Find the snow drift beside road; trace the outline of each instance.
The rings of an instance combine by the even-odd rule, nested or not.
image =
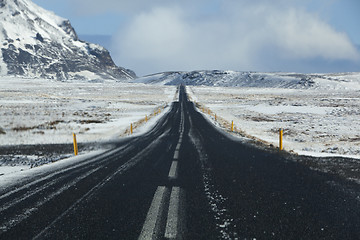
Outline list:
[[[44,150],[32,148],[29,154],[17,150],[18,146],[5,146],[8,145],[49,144],[72,144],[72,133],[75,132],[79,143],[114,140],[129,135],[130,124],[134,123],[134,135],[148,131],[167,110],[176,98],[176,86],[152,86],[141,84],[120,83],[113,81],[71,81],[63,82],[40,79],[25,79],[8,77],[0,79],[0,114],[1,118],[0,127],[0,146],[7,149],[14,149],[14,151],[4,151],[9,153],[0,154],[0,176],[24,170],[37,166],[67,158],[72,155],[69,151],[48,152]],[[162,113],[151,117],[150,115],[161,108]],[[84,155],[84,149],[80,149],[80,153]],[[148,122],[143,121],[148,115]]]

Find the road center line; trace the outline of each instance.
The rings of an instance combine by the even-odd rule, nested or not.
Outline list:
[[[167,221],[165,231],[165,238],[168,239],[175,239],[173,240],[183,239],[182,233],[183,234],[181,223],[180,210],[180,199],[181,191],[180,187],[173,187],[171,192],[170,199],[169,208],[167,217]]]
[[[172,187],[171,194],[170,193],[170,189],[163,186],[159,186],[156,191],[154,196],[140,235],[138,239],[141,240],[163,239],[164,236],[167,239],[183,239],[182,233],[183,234],[180,208],[182,208],[180,200],[182,190],[178,187]],[[178,178],[178,160],[184,132],[184,109],[181,105],[181,117],[179,131],[180,135],[169,172],[168,177],[170,181]],[[160,233],[164,234],[164,224],[165,226],[165,235],[161,238]],[[167,217],[165,220],[166,212],[167,210]]]
[[[179,152],[177,149],[174,154],[174,155],[173,159],[176,160],[178,160],[179,156]]]
[[[165,210],[165,203],[166,197],[169,193],[169,189],[163,186],[159,186],[156,191],[152,202],[150,207],[144,224],[140,235],[138,239],[141,240],[145,240],[160,239],[160,236],[158,236],[160,233],[162,214],[163,215]]]
[[[169,174],[168,176],[170,180],[175,179],[177,178],[178,172],[178,163],[177,161],[173,161],[171,166],[170,169]]]

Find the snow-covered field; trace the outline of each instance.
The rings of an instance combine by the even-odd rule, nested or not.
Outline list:
[[[109,81],[99,82],[85,82],[73,81],[65,82],[37,79],[1,78],[0,83],[0,145],[36,144],[43,143],[72,143],[72,132],[77,134],[79,142],[107,140],[125,135],[130,125],[150,115],[160,108],[162,109],[170,104],[175,98],[176,86],[157,86]]]
[[[317,87],[305,89],[271,88],[221,87],[191,86],[187,87],[189,95],[202,106],[210,109],[213,114],[217,114],[219,124],[224,128],[232,121],[239,132],[249,137],[253,137],[278,147],[278,137],[279,127],[284,129],[284,149],[305,155],[320,156],[343,156],[360,158],[360,127],[358,123],[360,119],[360,74],[357,75],[350,75],[352,81],[348,81],[345,75],[343,82],[320,79],[315,79]],[[207,111],[207,116],[214,120],[214,116],[210,117]],[[338,75],[337,79],[342,78]]]
[[[27,79],[7,77],[0,79],[0,175],[21,171],[36,166],[66,158],[72,156],[70,147],[66,150],[56,150],[60,146],[49,147],[53,152],[47,152],[43,147],[19,147],[19,145],[36,144],[72,144],[73,138],[72,133],[76,133],[78,143],[115,140],[130,134],[130,123],[134,126],[134,135],[143,132],[156,123],[157,119],[169,109],[170,105],[176,98],[177,86],[154,86],[142,84],[126,83],[121,83],[113,81],[89,82],[83,81],[70,81],[64,82],[41,79]],[[80,154],[85,154],[88,150],[80,149]],[[161,110],[161,114],[153,114]],[[146,116],[148,121],[144,121]]]

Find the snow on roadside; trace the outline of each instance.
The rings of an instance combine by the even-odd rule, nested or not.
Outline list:
[[[38,144],[53,143],[72,143],[72,132],[77,133],[79,142],[97,141],[106,140],[123,136],[130,124],[148,116],[158,109],[167,106],[173,101],[177,86],[157,86],[129,83],[120,83],[112,81],[86,82],[78,82],[72,81],[66,82],[52,81],[40,79],[9,78],[0,78],[0,114],[1,118],[0,129],[0,145]]]
[[[79,156],[72,156],[68,154],[62,154],[54,156],[57,159],[49,159],[52,161],[49,161],[48,157],[43,157],[39,156],[35,155],[28,156],[24,155],[14,156],[20,160],[20,162],[15,160],[13,165],[2,165],[0,160],[0,191],[2,187],[8,187],[9,184],[18,182],[21,179],[32,177],[36,174],[40,174],[52,170],[58,170],[76,163],[82,162],[99,155],[104,153],[109,149],[100,149],[102,150],[84,151],[80,151]],[[149,119],[146,123],[139,126],[138,128],[134,129],[134,134],[131,136],[138,136],[142,134],[147,132],[153,128],[160,118],[164,116],[170,109],[171,106],[169,105],[162,111],[155,116]],[[28,161],[24,164],[24,159],[31,159],[37,161],[42,158],[44,158],[46,161],[38,166],[32,167],[34,165],[33,161]]]
[[[187,86],[190,97],[207,107],[218,116],[230,122],[234,119],[234,124],[248,135],[252,136],[278,147],[278,128],[284,128],[284,142],[285,150],[304,155],[317,156],[342,156],[354,158],[360,158],[360,126],[354,123],[358,121],[360,113],[360,89],[351,87],[355,84],[346,85],[346,82],[340,82],[340,87],[327,79],[323,81],[329,84],[319,84],[320,88],[300,90],[281,88],[270,89],[262,88],[229,88],[194,86]]]
[[[42,174],[46,172],[51,171],[60,170],[66,167],[68,167],[76,163],[80,163],[86,161],[90,158],[93,158],[101,154],[105,153],[106,150],[99,150],[91,152],[83,153],[80,155],[71,157],[54,163],[48,164],[43,165],[38,167],[29,169],[23,166],[9,167],[10,166],[0,167],[1,174],[0,177],[0,191],[14,184],[17,184],[21,180],[27,179],[29,178],[33,178]]]
[[[41,79],[30,79],[8,77],[0,79],[0,146],[7,147],[28,144],[72,144],[72,133],[75,132],[79,143],[115,140],[125,136],[129,135],[130,124],[133,123],[135,136],[147,131],[153,126],[159,118],[169,110],[171,103],[176,99],[177,86],[152,86],[143,84],[123,83],[112,81],[100,80],[95,82],[77,81],[60,82]],[[0,156],[0,176],[16,174],[20,171],[27,171],[37,166],[69,157],[69,154],[63,153],[52,154],[39,151],[34,151],[33,155],[19,154],[9,154]],[[161,109],[161,114],[153,114]],[[146,115],[148,120],[144,121]]]

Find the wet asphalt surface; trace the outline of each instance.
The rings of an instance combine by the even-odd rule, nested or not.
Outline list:
[[[298,163],[290,156],[274,151],[269,151],[245,142],[235,139],[215,128],[196,110],[192,102],[188,102],[183,88],[180,89],[180,102],[175,102],[170,110],[151,131],[139,137],[129,138],[117,143],[112,143],[115,149],[102,156],[72,166],[65,169],[47,172],[33,179],[28,179],[0,192],[0,239],[138,239],[157,186],[180,186],[185,192],[183,211],[184,233],[186,239],[360,239],[360,186],[335,175],[323,173],[309,169],[306,165]],[[179,152],[179,177],[175,180],[168,180],[168,173],[179,136],[180,115],[184,113],[184,139]],[[31,152],[31,147],[26,147],[27,151]]]

